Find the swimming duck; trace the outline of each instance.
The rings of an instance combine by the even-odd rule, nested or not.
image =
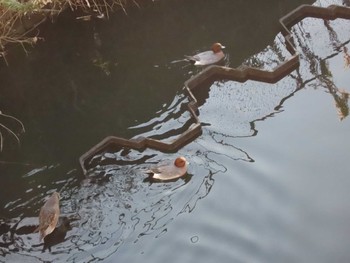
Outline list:
[[[46,236],[53,232],[57,224],[60,212],[59,203],[60,196],[58,192],[54,192],[45,203],[42,207],[39,214],[39,227],[33,232],[40,232],[40,240],[42,240]]]
[[[171,180],[181,177],[186,174],[188,165],[186,158],[181,156],[181,157],[176,158],[174,162],[169,161],[167,162],[162,163],[154,167],[147,171],[145,172],[149,174],[150,174],[151,179],[160,180],[162,181]]]
[[[222,50],[222,49],[226,48],[224,46],[219,43],[214,43],[211,48],[211,50],[202,52],[197,54],[193,56],[185,56],[188,61],[197,66],[203,66],[217,63],[222,60],[225,56]]]

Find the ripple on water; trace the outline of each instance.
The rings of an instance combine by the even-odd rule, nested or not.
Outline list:
[[[336,242],[325,242],[325,251],[305,252],[306,248],[323,248],[318,243],[306,244],[314,237],[336,237],[330,234],[325,236],[318,220],[318,215],[327,215],[320,211],[324,204],[314,204],[320,199],[307,203],[307,211],[295,206],[301,206],[299,192],[304,190],[298,187],[296,191],[286,191],[286,185],[282,185],[269,176],[275,161],[273,157],[265,157],[266,143],[260,149],[255,145],[253,157],[245,148],[237,146],[237,138],[255,136],[258,132],[254,122],[273,116],[281,111],[285,99],[294,94],[296,75],[294,71],[294,79],[290,76],[275,84],[266,84],[249,81],[244,83],[228,82],[216,82],[206,91],[201,90],[200,117],[204,124],[203,135],[178,152],[190,161],[189,176],[171,183],[148,183],[142,170],[150,165],[174,156],[147,150],[140,152],[121,149],[101,153],[92,160],[88,178],[82,181],[76,171],[66,173],[58,166],[36,168],[25,174],[22,181],[26,186],[21,197],[16,196],[7,203],[5,209],[15,216],[11,219],[0,219],[0,255],[8,262],[63,262],[91,262],[115,259],[122,262],[130,262],[130,258],[151,262],[156,259],[162,262],[191,262],[195,260],[209,262],[300,262],[305,253],[326,254],[331,244],[340,245]],[[298,47],[302,54],[300,73],[305,80],[314,73],[321,75],[321,67],[309,67],[309,58],[321,56],[321,63],[338,48],[332,44],[348,40],[348,22],[324,24],[324,21],[311,21],[295,27],[293,32],[300,41]],[[51,253],[42,253],[37,234],[32,233],[37,223],[37,214],[44,199],[55,189],[61,189],[61,213],[69,218],[71,227],[60,228],[65,238],[55,245]],[[185,96],[175,96],[172,103],[157,113],[156,117],[145,123],[131,128],[138,134],[163,138],[179,134],[188,123],[188,114],[183,109],[187,101]],[[326,48],[322,47],[325,41],[314,41],[319,38],[326,39],[335,35],[317,31],[326,26],[335,28],[339,36],[337,41],[334,37]],[[333,209],[342,209],[341,201],[335,194]],[[309,229],[301,224],[304,215],[310,216]],[[261,53],[253,59],[269,60],[272,56]],[[301,46],[310,40],[314,54]],[[330,221],[325,221],[321,226],[325,228]],[[316,34],[307,35],[305,31],[311,31]],[[303,232],[314,234],[308,238]],[[316,230],[323,233],[315,235]],[[294,175],[286,173],[285,177]],[[335,219],[328,215],[327,219]],[[317,71],[309,72],[310,68]],[[186,253],[190,247],[191,253]]]

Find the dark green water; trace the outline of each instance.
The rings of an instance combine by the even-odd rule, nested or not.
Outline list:
[[[1,160],[14,163],[1,163],[0,210],[0,261],[13,262],[25,261],[32,262],[141,262],[193,262],[349,262],[350,256],[347,248],[350,211],[348,189],[350,185],[348,156],[349,142],[349,120],[347,116],[350,68],[345,64],[346,47],[350,49],[350,21],[338,20],[327,23],[316,19],[306,19],[292,29],[301,57],[301,68],[276,84],[221,82],[214,83],[211,87],[197,92],[200,98],[200,119],[205,124],[203,135],[178,152],[190,160],[189,178],[170,183],[147,184],[140,169],[151,163],[174,156],[149,150],[140,153],[131,151],[126,158],[139,163],[121,166],[116,163],[120,153],[104,153],[95,160],[101,164],[90,171],[88,181],[82,174],[78,165],[79,156],[106,136],[113,135],[129,138],[139,135],[167,138],[170,131],[179,129],[187,123],[189,115],[183,107],[187,100],[182,92],[183,82],[200,70],[183,63],[172,63],[185,55],[208,49],[212,42],[221,41],[226,47],[227,57],[225,63],[233,68],[245,64],[270,69],[289,56],[281,42],[278,19],[299,5],[313,1],[214,1],[184,0],[180,1],[160,1],[113,16],[107,21],[73,22],[70,13],[62,14],[55,24],[47,24],[40,29],[45,39],[26,55],[20,51],[11,59],[9,68],[1,64],[0,71],[1,86],[0,110],[22,120],[27,131],[20,136],[21,148],[17,147],[12,137],[3,132],[5,139]],[[31,233],[44,198],[55,190],[62,192],[61,213],[73,220],[63,242],[42,253],[37,234]],[[317,2],[316,5],[343,4],[336,0]]]

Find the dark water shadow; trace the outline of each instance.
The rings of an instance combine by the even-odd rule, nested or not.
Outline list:
[[[87,180],[82,181],[76,169],[67,173],[65,169],[58,171],[58,167],[43,167],[27,177],[25,183],[33,181],[40,182],[50,181],[48,188],[62,188],[62,209],[65,214],[79,214],[79,219],[71,229],[64,225],[63,231],[59,230],[54,240],[58,241],[51,249],[51,253],[42,253],[41,248],[33,246],[38,237],[30,233],[34,219],[30,219],[28,215],[38,209],[40,201],[47,190],[35,190],[31,199],[21,200],[15,199],[14,204],[7,205],[6,209],[14,209],[17,214],[23,213],[22,218],[29,220],[20,231],[11,231],[16,222],[6,222],[0,226],[2,255],[14,254],[18,252],[29,257],[36,257],[40,260],[55,261],[66,260],[71,262],[82,260],[100,261],[107,260],[123,246],[132,248],[132,244],[140,242],[149,242],[166,234],[168,226],[178,217],[192,212],[200,201],[208,196],[214,184],[216,175],[230,170],[225,165],[222,158],[228,158],[232,162],[240,160],[253,163],[254,157],[236,144],[237,140],[258,135],[256,122],[265,120],[283,112],[283,103],[308,84],[314,82],[314,77],[304,77],[302,70],[291,74],[285,81],[272,86],[272,90],[276,92],[279,85],[291,87],[280,93],[272,93],[276,99],[265,105],[263,104],[252,113],[234,115],[235,109],[223,111],[226,125],[239,124],[235,126],[222,126],[216,115],[208,115],[204,120],[206,124],[203,135],[191,145],[180,150],[179,154],[183,154],[189,159],[191,164],[189,180],[178,180],[174,182],[153,184],[145,183],[141,169],[170,156],[149,151],[139,152],[122,149],[110,149],[98,155],[92,160]],[[136,134],[151,134],[158,138],[165,138],[180,131],[188,116],[182,115],[181,104],[187,102],[179,95],[170,105],[159,112],[158,116],[147,122],[132,126]],[[222,92],[215,91],[221,89],[256,91],[244,97],[255,96],[260,99],[254,104],[265,102],[264,94],[259,94],[255,83],[239,84],[227,82],[219,82],[200,90],[200,110],[203,117],[207,106],[219,106],[214,97]],[[246,62],[268,67],[287,57],[279,44],[273,43],[277,45],[266,51],[268,55],[261,53]],[[62,172],[76,178],[71,180],[60,177],[64,182],[58,180],[42,179],[53,171]],[[231,106],[233,93],[225,93],[227,99],[221,104]],[[240,110],[249,108],[243,99]],[[322,87],[329,90],[334,88],[333,83]],[[44,192],[42,196],[34,197],[37,191]],[[339,43],[345,47],[349,46],[347,41]],[[321,61],[327,60],[323,58],[315,62],[322,65]],[[345,52],[340,48],[335,55]],[[319,72],[314,70],[313,75],[319,76]],[[270,52],[276,55],[271,59]],[[172,119],[171,112],[176,116]],[[276,46],[280,48],[276,53]],[[30,196],[27,192],[25,197]],[[251,103],[255,102],[253,97]]]

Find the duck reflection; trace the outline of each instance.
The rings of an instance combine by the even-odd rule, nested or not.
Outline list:
[[[14,233],[13,233],[11,224],[4,219],[0,219],[0,237],[2,237],[0,244],[0,248],[6,249],[10,249],[9,248],[14,242]],[[3,254],[1,249],[0,250],[1,254]]]
[[[237,161],[253,162],[254,160],[247,151],[235,145],[240,138],[257,136],[258,132],[255,123],[278,114],[285,101],[307,85],[325,88],[333,97],[341,119],[349,115],[349,93],[335,85],[328,60],[336,55],[344,53],[345,67],[349,66],[348,42],[342,43],[339,39],[338,34],[327,21],[324,25],[329,35],[330,42],[335,44],[328,57],[319,57],[307,45],[314,40],[303,27],[308,23],[297,24],[293,32],[296,43],[301,51],[303,68],[276,84],[262,84],[256,85],[252,82],[236,83],[211,80],[196,91],[201,118],[205,123],[203,127],[203,136],[190,145],[180,150],[179,154],[186,156],[190,163],[188,175],[171,182],[146,183],[142,169],[167,157],[173,157],[172,154],[155,153],[148,149],[137,151],[125,149],[112,149],[99,153],[90,160],[88,174],[82,185],[72,189],[69,200],[63,206],[67,213],[79,213],[80,217],[67,253],[62,256],[62,261],[85,262],[87,258],[101,261],[117,251],[122,245],[133,244],[144,240],[149,241],[148,237],[157,238],[166,233],[170,223],[180,215],[193,212],[199,201],[207,197],[214,185],[216,174],[225,173],[228,169],[225,165]],[[183,113],[183,99],[175,99],[174,103],[159,116],[139,127],[133,127],[136,133],[147,137],[151,135],[164,139],[182,132],[181,128],[175,128],[188,122],[189,116]],[[27,241],[22,236],[31,235],[36,226],[31,224],[22,224],[4,221],[0,224],[1,248],[14,251],[21,249]],[[72,230],[71,224],[72,220],[67,218],[60,218],[60,222],[51,234],[44,238],[44,244],[34,245],[30,247],[43,247],[43,252],[67,240],[67,233]],[[273,63],[287,59],[287,53],[283,53],[283,44],[275,44],[255,57],[251,62],[257,65],[269,66],[274,58]],[[222,106],[221,114],[226,114],[225,121],[221,123],[222,116],[218,116],[217,106]],[[35,253],[28,248],[27,254]],[[226,157],[230,162],[223,162]]]
[[[330,25],[325,24],[330,36],[330,41],[336,44],[337,49],[331,50],[329,57],[318,57],[308,46],[312,40],[310,34],[302,28],[306,23],[297,25],[293,32],[295,42],[302,54],[302,64],[306,66],[275,84],[268,84],[252,82],[238,83],[210,80],[199,89],[194,91],[200,111],[200,119],[204,122],[203,135],[192,144],[181,149],[179,153],[187,157],[191,164],[189,168],[189,177],[168,183],[160,182],[156,184],[148,181],[140,170],[169,156],[146,149],[142,152],[122,149],[99,153],[90,162],[88,178],[96,178],[79,189],[77,206],[82,217],[81,224],[81,235],[74,240],[76,246],[85,253],[96,248],[117,250],[127,242],[135,243],[150,236],[158,237],[167,232],[168,224],[182,213],[191,213],[200,200],[208,196],[215,182],[215,174],[224,173],[229,169],[224,165],[236,161],[255,162],[246,150],[235,146],[240,138],[257,136],[258,132],[255,123],[274,116],[282,111],[284,102],[307,85],[317,81],[318,87],[326,88],[333,97],[344,119],[349,114],[348,103],[349,93],[335,86],[327,60],[343,52],[346,62],[348,57],[347,43],[337,42],[337,30],[332,31]],[[183,101],[177,100],[159,116],[142,125],[133,128],[137,135],[147,137],[152,136],[162,139],[181,133],[181,129],[174,129],[177,125],[187,123],[190,116],[181,113]],[[255,57],[250,62],[269,67],[288,58],[288,52],[284,52],[284,46],[277,37],[276,43]],[[218,113],[225,115],[224,122],[220,122],[221,117]],[[78,255],[73,259],[80,259],[83,255]],[[228,158],[230,162],[225,162],[223,158]],[[217,106],[222,106],[221,110],[217,110]],[[102,181],[104,184],[95,184]]]
[[[153,164],[159,163],[160,160],[171,159],[174,154],[155,154],[151,149],[146,149],[141,153],[136,150],[120,149],[116,152],[110,153],[103,152],[94,157],[95,168],[91,168],[87,174],[87,178],[81,186],[72,200],[76,200],[74,206],[81,217],[79,229],[79,234],[72,239],[75,247],[79,248],[71,260],[81,259],[96,249],[100,250],[116,251],[123,245],[130,243],[144,242],[150,238],[157,238],[167,232],[168,225],[179,215],[193,211],[199,200],[205,198],[209,193],[214,183],[213,175],[216,173],[213,168],[209,166],[208,161],[200,152],[191,150],[177,153],[186,157],[189,163],[187,174],[172,181],[151,181],[143,172]]]
[[[36,218],[24,218],[19,220],[0,220],[0,238],[1,236],[0,248],[5,248],[12,252],[23,250],[27,245],[24,237],[30,237],[38,226],[34,224]],[[60,217],[58,225],[50,234],[44,237],[43,243],[31,245],[34,248],[43,246],[42,251],[43,253],[48,249],[50,253],[52,247],[66,241],[66,236],[68,231],[72,230],[71,222],[78,220],[76,217]],[[28,239],[31,240],[31,238]]]
[[[51,247],[61,243],[65,241],[66,239],[67,232],[72,229],[71,224],[71,220],[66,217],[61,217],[60,220],[59,224],[50,235],[45,236],[44,241],[42,252],[44,252],[48,249],[50,253],[51,251]]]

